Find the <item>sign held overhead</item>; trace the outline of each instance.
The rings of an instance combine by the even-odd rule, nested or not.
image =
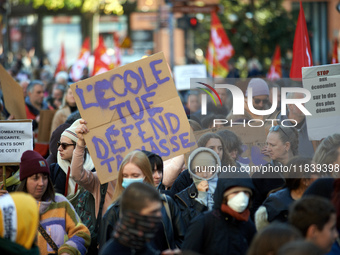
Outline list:
[[[85,140],[99,177],[101,183],[107,182],[116,179],[119,167],[125,155],[131,151],[138,149],[151,151],[161,156],[164,160],[187,152],[195,145],[195,141],[190,141],[190,126],[183,108],[163,53],[158,53],[151,56],[127,65],[112,70],[100,75],[72,84],[71,88],[76,99],[77,105],[83,119],[87,121],[90,132],[85,136]]]

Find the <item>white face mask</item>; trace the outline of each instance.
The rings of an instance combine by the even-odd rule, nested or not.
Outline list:
[[[245,194],[246,193],[242,191],[230,199],[228,200],[227,204],[230,208],[239,213],[243,212],[247,207],[249,203],[249,197]]]

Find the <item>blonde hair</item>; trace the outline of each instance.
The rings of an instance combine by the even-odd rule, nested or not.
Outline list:
[[[140,168],[145,177],[144,182],[150,184],[154,187],[154,183],[152,175],[152,170],[151,165],[148,158],[143,152],[135,150],[127,154],[123,160],[119,168],[117,183],[115,189],[112,199],[112,202],[114,202],[120,197],[124,190],[122,186],[123,178],[123,170],[125,166],[129,163],[131,163],[135,165],[139,168]]]

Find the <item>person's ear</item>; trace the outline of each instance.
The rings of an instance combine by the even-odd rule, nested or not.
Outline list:
[[[285,150],[288,152],[291,146],[290,142],[286,142],[285,145]]]
[[[313,224],[309,226],[306,233],[306,239],[309,240],[313,241],[315,238],[318,231],[319,231],[316,225],[314,224]]]

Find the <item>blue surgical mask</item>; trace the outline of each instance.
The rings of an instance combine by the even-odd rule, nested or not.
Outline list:
[[[123,178],[122,186],[125,190],[130,184],[137,182],[142,183],[144,182],[144,178]]]

